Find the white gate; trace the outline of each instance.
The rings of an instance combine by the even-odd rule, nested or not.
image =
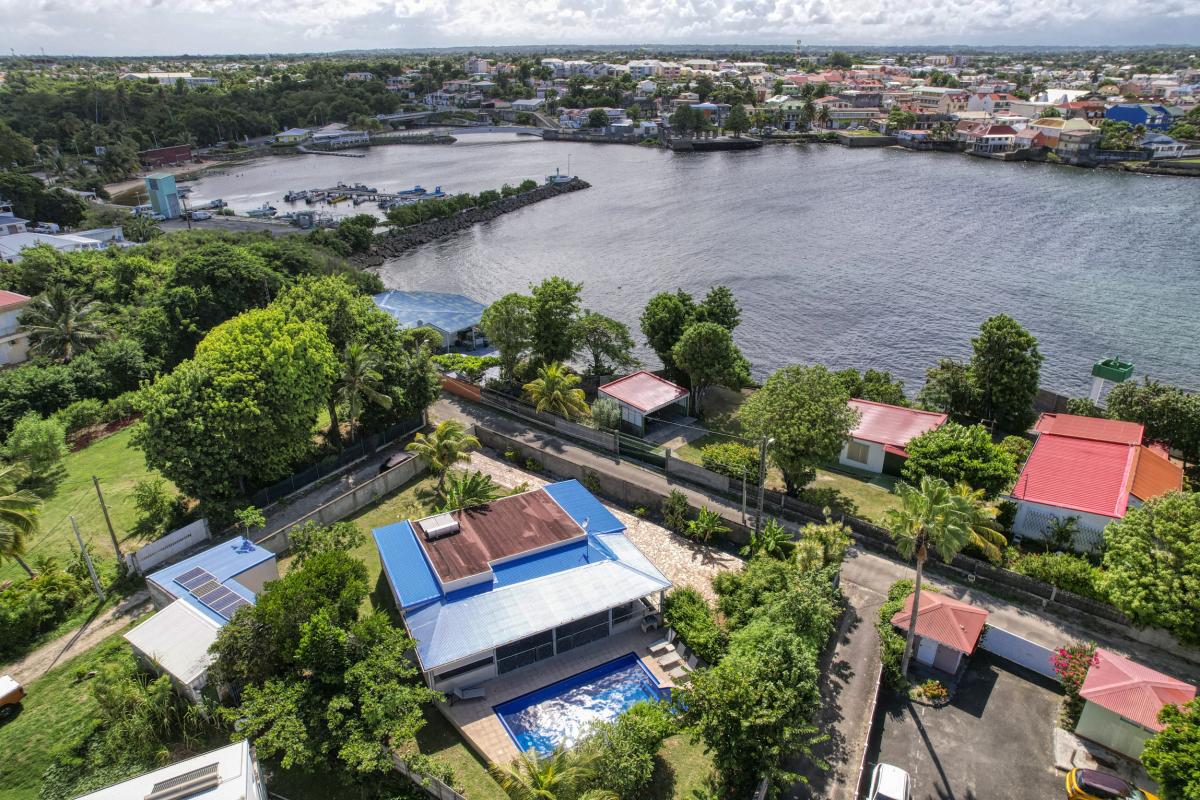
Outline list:
[[[984,650],[1045,676],[1058,680],[1052,664],[1054,650],[1035,643],[1002,629],[988,625],[979,646]]]

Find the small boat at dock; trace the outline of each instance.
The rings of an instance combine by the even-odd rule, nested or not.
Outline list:
[[[273,217],[277,212],[276,208],[265,203],[260,207],[246,212],[248,216],[260,218]]]
[[[338,193],[338,194],[328,197],[326,201],[330,204],[336,204],[343,201],[347,200],[349,196],[344,193]]]
[[[309,193],[307,190],[299,190],[301,191],[291,190],[284,195],[285,202],[296,202],[300,200],[307,200]]]

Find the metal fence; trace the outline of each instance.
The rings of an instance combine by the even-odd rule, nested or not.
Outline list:
[[[424,790],[429,796],[438,800],[466,800],[463,796],[436,777],[424,775],[410,768],[405,760],[393,754],[393,760],[396,771],[408,778],[418,787]]]
[[[396,424],[345,449],[336,455],[315,464],[300,472],[296,473],[273,485],[260,490],[250,498],[249,503],[260,508],[264,508],[320,479],[337,471],[348,464],[383,447],[400,438],[418,430],[425,424],[423,418],[413,418]]]

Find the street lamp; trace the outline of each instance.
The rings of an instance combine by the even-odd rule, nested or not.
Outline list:
[[[760,444],[759,483],[759,490],[758,507],[755,522],[755,534],[759,533],[761,529],[765,491],[766,463],[766,459],[768,448],[776,442],[774,438],[764,437]]]

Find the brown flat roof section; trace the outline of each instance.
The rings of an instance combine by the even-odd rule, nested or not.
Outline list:
[[[460,527],[458,532],[431,541],[427,540],[419,522],[412,522],[418,540],[428,556],[431,564],[443,584],[489,571],[489,563],[583,537],[584,532],[545,491],[539,489],[497,500],[485,506],[452,512]]]

